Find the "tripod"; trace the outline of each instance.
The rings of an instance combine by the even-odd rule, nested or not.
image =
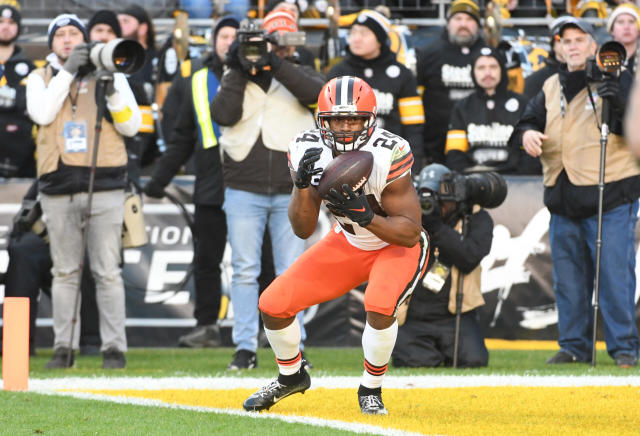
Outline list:
[[[87,204],[83,213],[82,224],[82,232],[81,245],[82,255],[80,259],[78,284],[74,304],[73,316],[71,326],[71,331],[67,356],[67,367],[71,366],[71,362],[73,351],[73,339],[77,322],[81,291],[82,277],[84,269],[84,262],[87,245],[89,224],[91,215],[95,176],[96,170],[100,137],[105,110],[105,89],[109,82],[113,80],[113,76],[101,76],[96,83],[96,99],[97,109],[95,129],[88,188],[87,194]]]

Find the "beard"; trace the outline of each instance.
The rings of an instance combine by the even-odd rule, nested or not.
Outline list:
[[[478,39],[479,35],[476,31],[476,33],[462,34],[449,34],[449,40],[452,44],[463,47],[471,47]]]
[[[18,36],[19,35],[15,35],[14,37],[8,39],[0,37],[0,46],[6,47],[11,45],[17,40]]]

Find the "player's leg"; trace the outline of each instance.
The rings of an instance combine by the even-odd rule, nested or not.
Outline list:
[[[248,398],[243,405],[246,410],[257,411],[269,408],[282,398],[298,392],[303,392],[310,387],[310,378],[303,366],[299,344],[301,335],[299,322],[295,315],[310,306],[336,298],[348,292],[367,278],[375,253],[362,251],[353,247],[347,243],[343,235],[330,232],[327,236],[302,254],[295,263],[273,282],[261,296],[259,306],[263,317],[266,335],[275,354],[279,369],[278,379],[263,388]]]
[[[422,233],[420,242],[413,247],[389,246],[380,250],[372,267],[368,285],[365,292],[365,308],[367,319],[362,338],[364,357],[364,370],[361,384],[358,391],[359,402],[362,412],[368,414],[388,414],[382,400],[381,387],[397,337],[398,325],[395,316],[397,307],[411,295],[427,264],[428,256],[428,240],[426,234]]]

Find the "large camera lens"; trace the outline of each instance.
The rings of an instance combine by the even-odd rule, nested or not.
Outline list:
[[[470,203],[479,205],[485,208],[494,208],[499,206],[505,200],[507,193],[507,185],[505,180],[500,174],[493,172],[477,173],[465,176],[466,199]]]
[[[97,69],[103,69],[112,72],[120,72],[130,74],[134,73],[140,69],[144,64],[145,57],[144,48],[136,41],[117,38],[107,43],[95,43],[92,47],[90,53],[91,62],[95,65]]]

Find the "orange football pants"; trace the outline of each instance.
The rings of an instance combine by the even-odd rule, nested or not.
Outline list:
[[[306,251],[281,275],[276,278],[262,294],[259,300],[259,309],[267,315],[277,318],[289,318],[311,306],[334,299],[347,293],[359,285],[368,281],[364,296],[365,311],[378,313],[389,316],[394,314],[397,306],[409,296],[424,273],[428,258],[428,237],[423,230],[419,243],[410,248],[390,245],[378,250],[367,251],[351,246],[343,234],[331,230],[326,236]]]

